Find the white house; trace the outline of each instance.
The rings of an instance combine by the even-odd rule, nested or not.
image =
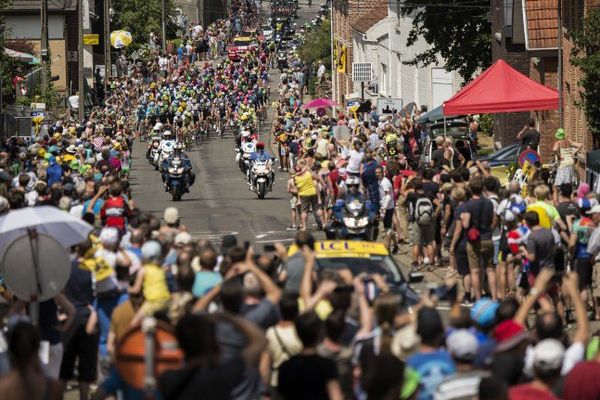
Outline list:
[[[398,3],[379,0],[379,4],[368,15],[351,22],[353,42],[352,62],[372,62],[373,80],[366,85],[365,97],[373,99],[382,97],[402,99],[404,105],[414,101],[419,106],[426,105],[430,110],[440,105],[458,91],[462,80],[457,72],[447,72],[441,59],[438,65],[433,65],[422,67],[404,65],[403,61],[411,60],[417,55],[430,47],[424,40],[420,39],[410,47],[406,46],[408,35],[412,27],[412,20],[411,16],[402,17],[399,13]],[[354,82],[354,92],[357,96],[361,94],[361,84]]]

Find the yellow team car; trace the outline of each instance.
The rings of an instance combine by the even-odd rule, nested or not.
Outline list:
[[[419,302],[419,296],[410,286],[399,266],[382,243],[361,241],[353,241],[336,240],[332,241],[319,241],[315,242],[316,265],[319,270],[326,269],[349,269],[354,276],[365,274],[379,274],[383,276],[393,292],[403,295],[407,305],[413,305]],[[292,244],[288,251],[288,256],[292,256],[299,250],[296,244]],[[417,282],[422,280],[422,274],[411,274],[410,282]]]
[[[239,61],[243,57],[247,55],[252,45],[254,39],[250,36],[237,36],[233,39],[233,43],[227,48],[228,54],[228,58],[232,61]]]

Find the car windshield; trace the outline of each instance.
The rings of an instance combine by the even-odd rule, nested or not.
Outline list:
[[[250,42],[249,40],[237,39],[238,40],[234,40],[233,44],[236,46],[249,46]]]
[[[388,281],[399,282],[404,282],[404,278],[401,273],[396,263],[389,256],[372,255],[362,258],[348,257],[317,258],[317,264],[320,269],[349,269],[354,276],[364,273],[371,274],[381,274],[386,276]]]
[[[465,126],[449,126],[447,127],[446,128],[446,134],[448,135],[452,135],[463,134],[467,132],[467,127]],[[443,126],[439,126],[431,129],[431,132],[434,137],[440,135],[444,135],[444,128]]]

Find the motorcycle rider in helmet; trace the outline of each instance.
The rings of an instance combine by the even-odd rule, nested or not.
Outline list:
[[[192,170],[192,164],[188,156],[182,151],[182,143],[176,142],[173,147],[173,152],[168,158],[163,161],[162,175],[162,179],[165,185],[165,189],[168,190],[168,178],[169,174],[168,170],[171,164],[174,159],[179,158],[184,169],[183,178],[185,190],[186,193],[189,193],[189,187],[193,185],[195,181],[195,174]]]
[[[151,149],[154,143],[154,142],[158,142],[160,145],[160,140],[161,131],[163,127],[163,123],[157,122],[153,127],[149,135],[150,138],[148,147],[146,155],[147,158],[149,158]]]
[[[250,186],[250,190],[254,190],[253,184],[254,178],[252,170],[253,165],[257,162],[265,162],[272,167],[272,158],[269,153],[265,151],[265,142],[258,142],[256,146],[256,151],[250,155],[250,167],[248,170],[248,183]],[[270,187],[269,190],[272,190],[272,185],[274,181],[274,173],[271,167]]]
[[[344,210],[346,205],[356,200],[364,204],[367,211],[368,220],[373,221],[376,216],[376,210],[371,201],[360,190],[360,179],[355,176],[348,176],[345,181],[345,185],[346,189],[344,195],[337,200],[333,207],[333,214],[334,220],[340,222],[344,221]],[[328,229],[332,229],[330,222]]]

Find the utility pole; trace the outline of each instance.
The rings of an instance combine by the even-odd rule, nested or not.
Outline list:
[[[557,85],[559,96],[559,127],[562,128],[564,127],[563,122],[563,68],[562,56],[563,52],[562,45],[562,1],[558,0],[557,27],[557,43],[558,51],[557,74]]]
[[[47,14],[48,0],[41,0],[41,49],[40,53],[41,57],[42,77],[41,79],[42,91],[42,95],[46,94],[47,87],[48,67],[47,63],[48,57],[48,21]]]
[[[166,51],[166,40],[165,19],[165,0],[161,0],[161,25],[162,35],[161,40],[162,48],[163,52]]]
[[[110,30],[110,0],[103,0],[104,10],[103,9],[104,31],[104,58],[105,62],[104,83],[104,89],[105,97],[107,92],[108,86],[108,80],[112,73],[111,58]]]
[[[77,8],[78,10],[78,79],[78,88],[79,92],[78,107],[78,118],[80,122],[84,120],[85,104],[84,72],[84,63],[83,40],[83,0],[78,0]]]

